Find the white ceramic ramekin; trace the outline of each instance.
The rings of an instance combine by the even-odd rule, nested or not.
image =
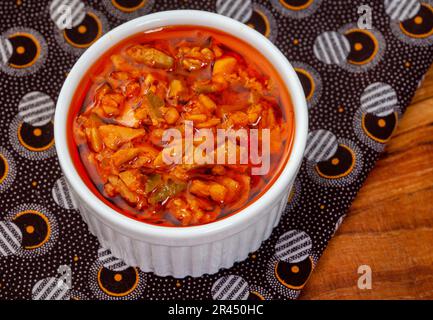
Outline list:
[[[302,87],[294,70],[283,54],[268,40],[258,32],[241,23],[226,17],[208,12],[188,10],[180,10],[155,13],[132,20],[114,29],[102,37],[83,54],[71,70],[63,86],[57,102],[55,117],[55,138],[57,152],[61,167],[78,201],[80,213],[88,225],[90,230],[99,240],[102,246],[110,249],[114,255],[124,260],[128,265],[140,267],[144,272],[152,272],[161,276],[173,276],[177,278],[216,273],[219,269],[231,267],[234,263],[246,259],[249,253],[258,249],[263,241],[269,237],[273,229],[278,223],[287,202],[288,196],[301,163],[308,133],[308,119],[306,102]],[[295,131],[294,142],[289,160],[279,177],[262,197],[238,213],[227,218],[205,225],[180,228],[161,227],[139,222],[117,212],[97,198],[81,179],[74,165],[68,148],[66,128],[68,111],[75,92],[82,77],[104,52],[123,39],[140,32],[170,25],[193,25],[211,27],[233,35],[245,41],[260,51],[274,66],[287,86],[294,107],[295,117]]]

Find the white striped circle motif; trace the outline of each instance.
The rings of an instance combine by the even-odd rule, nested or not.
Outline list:
[[[421,5],[418,0],[385,0],[384,2],[385,10],[392,20],[403,21],[412,18],[420,11]]]
[[[0,37],[0,63],[2,64],[6,64],[13,53],[13,48],[11,43],[8,38]]]
[[[84,19],[86,14],[85,9],[84,3],[80,0],[53,0],[50,5],[50,16],[53,21],[60,30],[66,29],[70,29],[79,25]]]
[[[227,16],[231,18],[239,21],[245,23],[251,18],[253,11],[252,4],[252,0],[218,0],[216,3],[216,13]]]
[[[32,290],[32,300],[69,300],[70,296],[69,295],[69,287],[60,279],[54,277],[50,277],[41,280],[37,282],[34,286]]]
[[[278,259],[292,263],[300,262],[309,256],[312,248],[312,243],[311,239],[308,234],[303,231],[295,230],[291,230],[280,237],[276,244],[275,249],[276,250],[275,255]]]
[[[313,49],[315,56],[321,61],[327,64],[340,64],[344,62],[347,58],[350,52],[351,48],[349,40],[343,35],[337,32],[333,31],[329,31],[323,33],[316,38]]]
[[[46,94],[42,92],[37,91],[33,91],[23,96],[18,105],[19,116],[23,119],[23,121],[30,124],[34,126],[41,126],[46,124],[51,121],[55,111],[55,104],[53,100]]]
[[[375,82],[377,83],[370,84],[364,91],[361,97],[361,108],[364,112],[373,114],[379,117],[382,117],[390,114],[398,108],[398,99],[396,91],[389,85],[381,82]]]
[[[327,160],[333,156],[337,150],[338,146],[337,138],[332,132],[322,129],[320,129],[309,133],[306,147],[304,155],[309,161],[319,162]]]
[[[18,251],[21,246],[22,238],[22,234],[20,230],[17,225],[12,222],[4,221],[0,221],[0,256],[8,256],[14,254]]]
[[[102,247],[98,249],[98,259],[104,267],[110,270],[119,272],[127,269],[129,266],[125,264],[122,260],[114,256],[109,249],[106,249]]]
[[[52,195],[55,202],[60,206],[66,209],[76,209],[77,207],[77,203],[75,198],[65,178],[66,177],[62,177],[57,180],[52,189]]]
[[[213,300],[246,300],[249,295],[249,289],[247,281],[241,277],[233,275],[228,275],[230,276],[225,276],[217,280],[213,285],[211,291]]]

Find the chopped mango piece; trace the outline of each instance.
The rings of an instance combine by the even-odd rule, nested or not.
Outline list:
[[[144,106],[140,106],[135,110],[134,117],[139,120],[144,120],[148,118],[149,116],[149,112],[148,108]]]
[[[152,161],[153,159],[150,155],[146,154],[140,154],[133,162],[130,167],[133,168],[139,168],[148,166]]]
[[[153,145],[158,146],[162,146],[162,139],[164,132],[164,130],[162,129],[157,128],[157,129],[152,130],[149,135],[149,140]]]
[[[116,71],[111,73],[110,77],[116,80],[118,80],[125,81],[129,79],[129,74],[127,72],[121,71]]]
[[[217,183],[213,183],[210,185],[209,192],[210,195],[213,200],[221,203],[224,202],[227,193],[227,189],[224,186]]]
[[[98,131],[96,127],[92,127],[90,128],[86,128],[85,131],[86,136],[90,144],[91,148],[94,152],[100,152],[103,148],[103,144],[100,136]]]
[[[198,122],[203,122],[207,120],[207,116],[204,114],[190,114],[185,116],[185,119]]]
[[[165,163],[164,158],[164,153],[162,150],[155,158],[153,161],[153,165],[158,168],[163,167],[167,164]]]
[[[209,48],[191,47],[193,48],[187,47],[180,47],[176,56],[179,60],[182,67],[186,70],[191,71],[195,71],[203,68],[209,64],[214,58],[213,52]]]
[[[218,175],[223,175],[227,172],[226,171],[223,165],[217,165],[212,168],[212,173]]]
[[[262,111],[262,108],[260,104],[252,104],[247,110],[248,120],[250,124],[252,124],[256,123],[259,118]]]
[[[146,133],[144,129],[138,129],[128,128],[123,126],[111,125],[103,125],[98,128],[101,137],[105,145],[109,148],[113,150],[117,150],[123,143],[127,142],[142,136]]]
[[[127,50],[127,54],[132,57],[135,62],[142,63],[150,67],[157,68],[165,69],[169,69],[173,67],[174,63],[174,59],[165,53],[154,48],[142,46],[143,45],[136,45]]]
[[[179,113],[176,108],[170,107],[167,111],[165,115],[164,116],[165,119],[168,124],[172,124],[176,123],[176,122],[179,118],[180,117]]]
[[[171,99],[177,99],[185,89],[185,88],[181,80],[175,79],[171,81],[169,86],[168,97]]]
[[[190,192],[200,197],[206,197],[210,196],[213,200],[221,203],[224,202],[227,192],[227,188],[224,186],[218,183],[214,182],[207,183],[200,180],[193,180],[190,186]]]
[[[144,143],[138,148],[140,148],[140,152],[145,154],[151,157],[151,158],[155,158],[159,153],[159,150],[155,148],[149,144],[148,143]]]
[[[197,210],[194,214],[190,209],[185,201],[179,198],[175,198],[175,199],[169,201],[168,203],[168,207],[170,211],[174,217],[176,219],[184,226],[190,225],[194,216],[201,212]]]
[[[133,97],[137,96],[140,92],[141,88],[139,83],[136,81],[132,81],[127,84],[125,90],[125,96],[128,97]]]
[[[120,166],[120,165],[133,159],[141,152],[140,148],[124,148],[126,149],[121,149],[114,153],[112,157],[113,162],[116,167]]]
[[[224,57],[217,60],[216,61],[214,65],[213,71],[213,75],[222,74],[229,74],[233,72],[237,64],[237,60],[233,57],[227,56],[229,57]]]
[[[207,60],[213,60],[215,57],[214,53],[211,49],[207,48],[203,48],[200,52]]]
[[[202,68],[207,65],[200,60],[198,59],[188,58],[182,60],[182,64],[183,68],[189,71],[194,71]]]
[[[223,54],[223,52],[221,48],[217,46],[213,46],[213,48],[212,49],[214,54],[216,58],[220,58]]]
[[[114,55],[110,57],[113,64],[114,69],[120,71],[133,71],[134,69],[132,65],[123,57],[120,55]]]
[[[110,116],[113,115],[118,115],[120,111],[119,110],[120,107],[124,100],[124,96],[118,93],[112,93],[104,96],[101,100],[101,106],[105,113]]]
[[[237,181],[228,177],[224,177],[220,180],[222,181],[218,180],[218,181],[222,182],[220,183],[225,186],[231,194],[235,194],[239,191],[240,185]]]
[[[138,116],[136,116],[136,109],[137,105],[140,105],[141,100],[138,98],[132,98],[125,102],[123,109],[119,116],[116,117],[116,121],[117,123],[127,127],[135,128],[139,126],[139,120],[140,120]]]
[[[113,175],[112,175],[108,177],[109,184],[112,185],[108,187],[108,189],[115,189],[111,191],[114,191],[119,194],[127,201],[132,204],[136,204],[139,200],[139,199],[138,195],[134,192],[128,189],[128,188],[124,182],[118,177]],[[106,187],[106,191],[107,190],[107,185]]]
[[[141,175],[138,170],[127,170],[120,173],[119,174],[120,178],[131,191],[137,191],[137,190],[140,186],[140,181]]]
[[[198,196],[205,197],[209,196],[209,185],[200,180],[193,180],[191,183],[189,191],[194,194]]]
[[[156,80],[154,76],[150,73],[148,74],[147,74],[144,80],[144,84],[149,87],[154,84],[155,80]]]
[[[210,111],[214,111],[215,110],[217,106],[216,104],[211,98],[204,94],[200,94],[198,97],[199,102]]]
[[[101,101],[102,98],[112,90],[108,84],[104,84],[96,90],[96,93],[94,98],[95,102],[97,102]]]
[[[195,124],[195,127],[199,129],[204,128],[210,128],[215,126],[221,123],[221,120],[218,118],[212,118],[208,120],[200,123]]]
[[[200,80],[195,82],[192,86],[192,90],[197,93],[212,93],[219,92],[227,88],[227,83],[225,82],[218,82],[206,80]]]
[[[248,125],[249,121],[249,118],[247,114],[241,111],[237,111],[233,113],[232,113],[229,118],[229,122],[230,122],[235,125],[241,126],[245,126]]]

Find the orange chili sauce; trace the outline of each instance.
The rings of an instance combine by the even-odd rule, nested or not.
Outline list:
[[[266,75],[275,82],[278,88],[279,95],[278,99],[284,123],[289,128],[287,138],[281,151],[282,155],[278,165],[274,166],[271,159],[271,177],[263,188],[250,194],[249,199],[244,206],[240,207],[236,210],[216,219],[215,221],[221,220],[237,213],[258,200],[262,195],[268,191],[273,184],[279,177],[287,162],[293,145],[295,127],[293,107],[290,96],[282,79],[277,71],[271,64],[259,51],[240,39],[218,30],[210,28],[197,26],[169,26],[139,33],[131,36],[116,44],[98,59],[88,70],[80,82],[74,94],[74,98],[68,111],[67,134],[67,143],[72,160],[79,175],[91,192],[112,209],[137,221],[154,224],[138,218],[126,210],[120,208],[101,194],[92,179],[81,159],[77,144],[74,139],[73,126],[74,120],[77,116],[86,106],[87,97],[93,85],[93,78],[97,75],[103,73],[110,61],[110,56],[120,51],[126,46],[142,43],[151,43],[160,40],[194,39],[198,37],[210,36],[241,56],[249,64],[255,66],[257,70]],[[169,227],[180,227],[168,223],[157,225]],[[251,191],[255,190],[253,185]],[[254,175],[251,180],[254,181]]]

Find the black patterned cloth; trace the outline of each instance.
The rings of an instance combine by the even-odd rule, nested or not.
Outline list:
[[[400,118],[433,59],[433,0],[175,0],[48,0],[12,0],[0,2],[0,61],[0,299],[292,299],[298,297],[329,241],[342,222],[353,199],[395,129]],[[53,118],[57,96],[69,71],[81,53],[103,34],[123,22],[152,12],[178,9],[200,9],[224,14],[245,23],[265,35],[279,47],[296,69],[307,96],[310,120],[309,136],[303,164],[281,221],[268,240],[246,260],[216,274],[195,278],[175,279],[171,277],[159,277],[127,265],[115,257],[91,235],[76,209],[76,203],[61,172],[54,147]],[[68,5],[72,8],[69,29],[64,27],[56,11],[59,5]],[[370,16],[372,25],[367,28]]]

